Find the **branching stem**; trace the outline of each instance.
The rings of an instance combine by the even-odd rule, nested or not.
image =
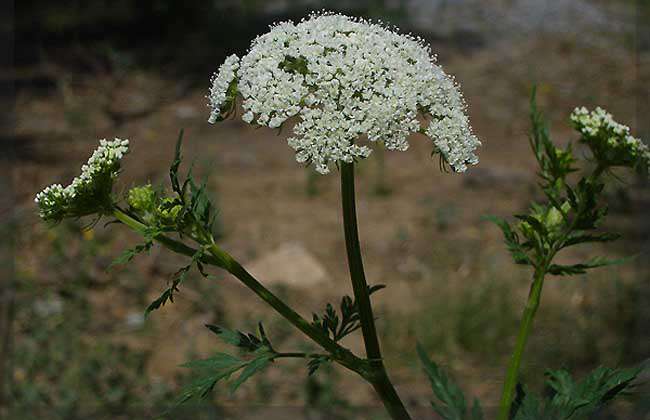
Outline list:
[[[225,269],[238,279],[298,329],[330,353],[333,360],[364,377],[367,375],[366,361],[354,356],[351,352],[332,340],[323,332],[311,324],[259,282],[232,257],[213,243],[206,246],[211,255],[204,256],[201,262]],[[177,253],[191,257],[196,253],[196,249],[164,235],[157,235],[154,239],[169,249]],[[116,207],[112,213],[118,220],[137,232],[142,233],[146,231],[147,226]]]

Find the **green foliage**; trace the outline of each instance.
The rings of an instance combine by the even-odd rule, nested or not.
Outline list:
[[[174,293],[179,290],[179,286],[187,277],[194,266],[202,276],[207,277],[202,261],[207,255],[206,247],[214,243],[214,228],[216,221],[217,211],[208,194],[205,182],[198,186],[193,177],[191,169],[184,180],[180,178],[179,171],[182,160],[181,150],[184,132],[181,130],[176,144],[174,157],[169,170],[169,175],[172,192],[168,197],[162,187],[155,189],[149,184],[131,189],[127,194],[128,214],[144,225],[142,233],[146,242],[123,252],[112,265],[129,263],[137,254],[150,250],[157,236],[168,233],[174,233],[183,239],[187,238],[200,245],[188,264],[180,268],[173,276],[170,285],[145,309],[145,316],[174,300]]]
[[[109,268],[118,265],[122,265],[126,264],[130,262],[139,254],[145,252],[149,252],[153,245],[153,241],[148,241],[144,243],[136,245],[135,247],[125,250],[121,255],[114,259]]]
[[[548,268],[548,273],[555,275],[569,275],[582,274],[586,273],[586,270],[594,268],[621,264],[628,261],[631,258],[613,259],[608,259],[601,257],[595,257],[582,263],[569,265],[551,264]]]
[[[361,418],[356,412],[357,408],[351,405],[348,401],[345,389],[341,385],[339,372],[333,365],[323,366],[322,371],[317,375],[311,375],[307,377],[303,389],[305,396],[306,407],[309,411],[313,410],[313,415],[307,415],[304,417],[311,418],[316,417],[331,420],[344,420]],[[361,408],[363,415],[361,417],[381,419],[385,416],[374,416],[367,411],[367,407]]]
[[[308,375],[311,376],[323,365],[331,361],[331,358],[327,356],[321,355],[310,356],[307,367],[308,367]]]
[[[145,318],[153,311],[156,310],[165,305],[168,301],[173,303],[174,293],[178,291],[178,287],[186,278],[192,267],[196,266],[198,271],[205,277],[207,276],[200,261],[205,254],[204,248],[199,248],[192,258],[190,263],[180,268],[174,275],[170,286],[162,292],[163,293],[148,306],[145,311]]]
[[[261,321],[258,325],[259,337],[252,333],[244,333],[240,331],[227,329],[214,325],[206,324],[207,328],[222,339],[225,342],[249,352],[254,352],[266,347],[269,351],[274,351],[272,346],[267,336]]]
[[[531,99],[531,112],[530,116],[532,127],[529,141],[539,167],[540,186],[547,201],[532,204],[528,213],[515,215],[519,222],[512,224],[501,218],[491,216],[487,217],[502,230],[507,248],[511,254],[515,263],[532,266],[541,272],[554,275],[569,275],[584,274],[590,269],[619,263],[624,260],[610,260],[600,257],[569,265],[557,265],[552,262],[557,253],[563,249],[581,244],[616,240],[620,235],[604,232],[596,232],[607,213],[607,206],[601,201],[604,184],[602,177],[611,162],[599,160],[595,155],[595,170],[588,172],[584,163],[579,171],[574,165],[577,161],[573,154],[570,142],[564,149],[558,147],[551,141],[545,121],[536,104],[536,95],[534,90]],[[579,180],[573,184],[569,178],[575,171]]]
[[[428,357],[422,345],[418,344],[417,351],[419,357],[423,365],[425,373],[429,379],[435,398],[431,400],[432,408],[445,420],[483,420],[483,415],[479,400],[474,399],[472,406],[469,410],[462,390]]]
[[[641,371],[642,367],[625,369],[612,369],[604,367],[598,367],[587,375],[584,379],[578,382],[574,382],[569,373],[563,370],[547,372],[547,386],[554,392],[550,398],[542,399],[530,393],[525,393],[518,407],[514,407],[514,420],[586,420],[599,409],[612,400],[616,396],[627,393],[633,387],[633,383]]]
[[[174,158],[170,166],[169,173],[171,188],[171,195],[167,195],[162,187],[155,191],[150,185],[132,188],[128,194],[129,214],[146,225],[151,237],[161,233],[172,232],[188,238],[200,244],[208,242],[212,239],[216,218],[218,213],[207,191],[205,183],[197,184],[192,175],[191,168],[184,180],[179,178],[179,171],[182,160],[181,150],[183,138],[183,131],[181,130],[176,145]]]
[[[361,328],[358,306],[350,296],[346,295],[342,297],[340,304],[340,316],[330,303],[326,304],[325,312],[320,316],[313,313],[313,318],[312,325],[320,329],[335,341],[339,341],[351,333]],[[385,285],[368,286],[369,295],[377,291],[385,288]]]
[[[184,387],[178,400],[178,404],[197,398],[204,399],[210,394],[218,383],[230,380],[229,388],[231,393],[236,391],[241,385],[254,375],[264,370],[279,355],[271,346],[261,322],[259,325],[259,335],[224,328],[212,325],[205,326],[226,343],[234,346],[244,353],[243,357],[222,353],[217,353],[210,358],[188,362],[182,366],[189,368],[195,377],[194,381]],[[231,380],[230,377],[239,372],[237,377]]]

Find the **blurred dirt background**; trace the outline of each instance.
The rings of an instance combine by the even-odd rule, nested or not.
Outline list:
[[[564,0],[244,1],[178,2],[162,0],[73,1],[64,3],[26,0],[15,3],[13,66],[1,70],[2,83],[15,89],[2,134],[2,241],[3,246],[1,412],[11,418],[149,418],[163,412],[188,375],[179,363],[225,349],[203,325],[208,322],[249,331],[262,319],[277,347],[288,350],[307,348],[300,336],[229,276],[214,270],[215,280],[191,278],[174,301],[145,320],[142,311],[159,294],[183,260],[157,248],[128,266],[106,270],[114,257],[139,239],[122,228],[102,222],[85,231],[80,223],[65,223],[49,231],[37,218],[33,197],[44,185],[69,182],[101,138],[130,138],[132,146],[118,189],[145,182],[164,183],[178,130],[186,128],[186,169],[193,161],[196,174],[205,178],[220,209],[220,244],[307,317],[351,292],[347,275],[337,175],[317,176],[294,162],[294,152],[272,130],[256,130],[237,120],[209,126],[205,101],[210,76],[228,54],[244,52],[250,40],[274,21],[299,18],[322,8],[389,22],[428,40],[444,68],[461,82],[475,131],[483,142],[478,166],[461,175],[441,173],[427,143],[415,137],[407,153],[385,152],[383,167],[375,156],[360,165],[358,177],[360,232],[369,282],[388,286],[373,296],[387,364],[400,393],[421,418],[430,418],[430,390],[415,358],[416,340],[488,409],[497,403],[504,371],[528,289],[530,271],[513,265],[496,228],[481,218],[488,214],[506,216],[525,209],[535,195],[535,164],[527,142],[529,92],[534,82],[556,141],[576,140],[567,118],[574,106],[604,106],[646,140],[650,134],[648,98],[650,45],[646,27],[650,14],[646,1]],[[607,227],[623,234],[625,240],[602,247],[586,247],[566,259],[599,253],[613,257],[639,254],[634,262],[572,278],[549,279],[525,361],[523,380],[539,390],[545,368],[567,368],[579,375],[599,365],[630,366],[650,357],[649,210],[650,192],[642,180],[626,177],[608,190],[611,217]],[[370,388],[342,369],[324,369],[308,379],[302,362],[282,362],[245,385],[234,395],[219,389],[213,401],[174,412],[172,418],[339,418],[385,418]],[[605,415],[612,419],[650,412],[650,400],[636,396]],[[363,351],[358,335],[344,342],[354,351]]]

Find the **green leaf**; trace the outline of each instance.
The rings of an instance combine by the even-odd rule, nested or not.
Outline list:
[[[191,369],[196,378],[188,385],[183,388],[176,404],[181,404],[191,399],[199,398],[202,399],[206,398],[218,382],[227,379],[234,373],[245,366],[247,362],[231,355],[224,353],[218,353],[208,359],[196,360],[185,363],[181,366]]]
[[[191,263],[179,269],[173,276],[172,284],[161,295],[161,296],[151,303],[145,310],[145,319],[154,310],[156,310],[165,305],[168,301],[173,303],[174,293],[178,291],[178,286],[185,280],[193,265],[196,265],[204,255],[204,251],[201,247],[192,257]]]
[[[149,252],[153,245],[153,241],[150,240],[142,244],[136,245],[135,247],[125,250],[121,255],[114,259],[107,269],[110,269],[117,265],[123,265],[128,263],[133,260],[134,257],[141,253],[145,252]]]
[[[502,231],[507,249],[511,254],[515,263],[525,265],[534,265],[533,261],[525,250],[523,244],[520,244],[519,238],[516,232],[515,232],[507,221],[499,217],[491,215],[487,215],[483,218],[490,221],[498,226]]]
[[[327,356],[311,356],[309,361],[308,362],[308,375],[310,376],[314,374],[320,367],[323,364],[331,361],[331,359]]]
[[[386,285],[382,284],[379,284],[375,285],[368,285],[368,289],[369,295],[371,295],[376,292],[385,288],[386,288]]]
[[[601,366],[593,370],[582,381],[575,383],[567,371],[548,371],[546,374],[548,378],[547,383],[556,393],[551,402],[558,411],[568,419],[579,419],[586,418],[600,407],[619,395],[629,390],[633,382],[641,371],[641,367],[622,369],[612,369]]]
[[[208,329],[214,333],[225,342],[249,352],[253,352],[265,349],[270,352],[274,352],[270,342],[267,337],[261,322],[258,325],[260,337],[252,333],[246,333],[236,330],[230,330],[219,326],[208,324],[205,325]]]
[[[249,360],[245,360],[225,353],[218,353],[207,359],[195,360],[186,363],[180,366],[191,369],[195,378],[190,384],[184,387],[176,404],[181,404],[191,399],[199,398],[203,399],[207,397],[214,388],[220,382],[227,381],[232,375],[241,370],[239,376],[230,383],[230,392],[233,393],[246,381],[251,377],[265,369],[275,357],[275,353],[266,351],[263,351],[254,353],[255,357]]]
[[[569,373],[563,370],[546,372],[548,387],[553,391],[553,395],[543,400],[530,393],[526,393],[521,403],[517,408],[514,420],[587,420],[600,408],[611,401],[615,397],[629,392],[635,380],[643,369],[643,367],[639,367],[624,369],[614,369],[599,367],[590,372],[582,381],[575,382]]]
[[[331,304],[327,302],[324,314],[320,316],[313,313],[313,317],[312,325],[320,329],[335,341],[339,341],[343,338],[361,327],[359,316],[358,307],[356,303],[351,297],[346,295],[342,297],[339,307],[339,313]],[[368,291],[370,295],[386,287],[386,285],[376,285],[368,286]]]
[[[594,242],[608,242],[613,241],[619,239],[621,235],[614,233],[588,234],[581,230],[570,233],[567,238],[562,245],[562,249],[563,248],[571,246],[578,244]]]
[[[182,159],[181,150],[184,132],[185,130],[181,129],[176,143],[174,159],[171,164],[169,172],[170,176],[170,179],[173,191],[180,195],[182,198],[182,192],[179,181],[178,176],[178,172]]]
[[[163,293],[146,308],[144,315],[146,319],[152,311],[156,310],[165,305],[166,302],[172,298],[172,293],[171,289],[166,289]]]
[[[544,413],[544,407],[542,402],[539,398],[534,395],[530,393],[526,393],[517,409],[516,413],[513,418],[513,420],[551,420],[546,417]]]
[[[432,360],[430,360],[423,347],[418,343],[417,348],[417,352],[428,377],[434,394],[437,400],[431,400],[432,407],[444,420],[466,420],[464,419],[478,420],[482,419],[483,415],[478,400],[474,400],[472,408],[468,418],[466,401],[462,391]]]
[[[595,257],[588,261],[583,263],[568,265],[551,264],[547,272],[554,275],[571,275],[584,274],[590,269],[606,266],[623,264],[632,258],[608,259],[601,257]]]
[[[538,175],[542,178],[542,189],[549,195],[554,195],[558,194],[565,182],[565,179],[568,174],[575,171],[572,165],[575,161],[570,144],[563,150],[556,147],[551,140],[549,134],[547,124],[542,114],[538,109],[537,105],[536,96],[537,90],[535,85],[531,91],[530,106],[531,133],[529,136],[529,142],[540,168]]]
[[[248,363],[236,380],[231,383],[230,388],[231,393],[233,393],[246,381],[251,377],[265,369],[271,362],[275,354],[273,353],[265,353],[254,359]]]

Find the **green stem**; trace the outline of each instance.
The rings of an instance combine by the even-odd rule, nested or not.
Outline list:
[[[330,355],[326,354],[313,353],[295,352],[282,352],[277,354],[276,353],[275,358],[308,358],[323,357],[327,357]]]
[[[515,346],[506,375],[499,411],[498,420],[508,420],[516,388],[521,361],[534,318],[539,305],[544,281],[545,271],[543,268],[537,268],[535,272],[525,309],[524,310]]]
[[[359,316],[367,357],[371,364],[372,374],[367,378],[372,384],[392,418],[401,420],[410,419],[409,415],[394,388],[386,372],[382,358],[370,299],[368,286],[365,277],[358,234],[355,199],[354,170],[354,164],[341,162],[341,187],[344,228],[349,268],[355,299],[358,306]]]
[[[296,312],[266,288],[248,272],[232,257],[213,243],[206,247],[211,255],[202,258],[202,262],[223,268],[232,274],[298,329],[330,353],[333,359],[353,371],[363,376],[367,374],[364,361],[355,356],[349,351],[335,342],[319,329],[313,326]],[[155,240],[174,252],[192,257],[197,250],[180,242],[163,235],[156,235]],[[142,233],[146,232],[147,226],[117,208],[113,210],[113,214],[117,219],[137,232]]]

